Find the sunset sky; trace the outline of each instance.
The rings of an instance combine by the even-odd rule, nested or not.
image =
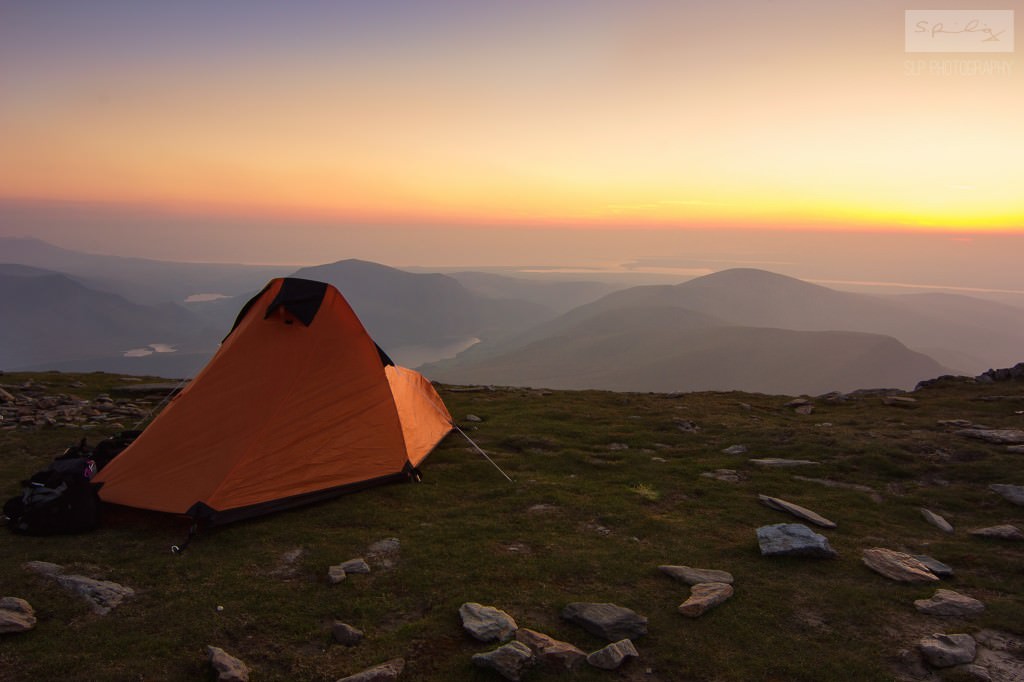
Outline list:
[[[206,258],[275,261],[314,258],[290,242],[372,230],[382,244],[413,231],[462,229],[483,245],[487,234],[555,234],[599,228],[623,235],[658,230],[800,229],[1003,236],[1024,234],[1024,68],[1014,51],[906,53],[904,5],[887,0],[829,3],[813,0],[686,2],[678,0],[492,0],[266,1],[0,0],[0,235],[36,234],[78,247],[118,239],[118,248],[153,257],[186,257],[168,242],[166,229],[207,247]],[[1005,9],[979,0],[930,2],[928,9]],[[225,244],[244,236],[252,242],[234,258]],[[1003,41],[1013,40],[1013,21],[996,27]]]

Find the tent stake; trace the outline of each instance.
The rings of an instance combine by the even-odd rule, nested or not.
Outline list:
[[[453,424],[453,426],[476,450],[478,452],[500,472],[509,482],[514,483],[514,481],[488,456],[486,452],[479,447],[458,425]]]

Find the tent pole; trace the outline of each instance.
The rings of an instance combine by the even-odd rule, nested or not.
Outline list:
[[[453,423],[452,426],[456,430],[489,462],[510,482],[513,483],[515,482],[488,456],[486,452],[479,447],[459,426]]]

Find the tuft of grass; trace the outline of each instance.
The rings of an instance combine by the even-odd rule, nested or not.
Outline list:
[[[659,492],[649,485],[644,483],[637,483],[628,489],[646,501],[651,502],[655,502],[659,500],[661,496]]]

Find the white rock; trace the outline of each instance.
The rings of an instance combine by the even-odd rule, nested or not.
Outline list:
[[[518,628],[518,626],[513,618],[505,612],[492,606],[486,606],[473,602],[468,602],[461,605],[459,611],[464,630],[476,639],[483,642],[498,641],[505,642],[512,638]]]
[[[967,634],[933,634],[932,636],[921,640],[918,646],[925,659],[931,665],[938,668],[945,668],[960,664],[971,663],[976,657],[976,643],[973,637]]]
[[[922,515],[926,522],[947,533],[953,533],[954,531],[952,526],[944,517],[925,508],[921,508]]]

